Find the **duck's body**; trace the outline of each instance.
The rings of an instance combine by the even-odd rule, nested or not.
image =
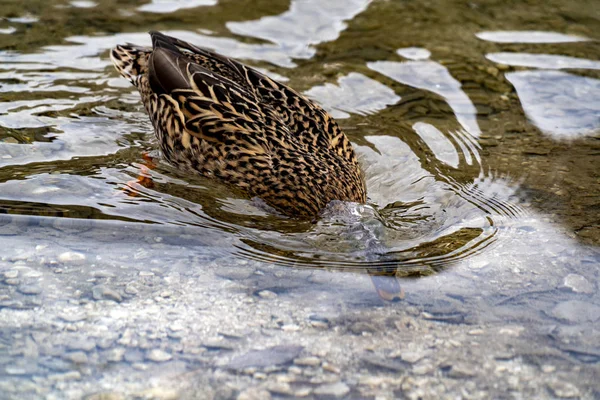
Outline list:
[[[112,51],[111,56],[119,72],[139,89],[144,104],[153,124],[163,153],[167,160],[180,168],[209,177],[214,177],[245,190],[252,196],[257,196],[279,211],[290,216],[313,217],[332,200],[351,201],[361,203],[366,201],[365,185],[355,154],[349,141],[337,124],[322,108],[290,88],[272,80],[263,74],[236,61],[157,32],[151,32],[153,47],[147,48],[128,45],[118,46]]]

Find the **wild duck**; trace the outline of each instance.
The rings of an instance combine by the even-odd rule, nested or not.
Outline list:
[[[215,178],[244,190],[252,197],[258,197],[283,214],[296,217],[315,217],[332,199],[362,203],[366,201],[365,183],[351,143],[333,118],[318,105],[298,92],[235,60],[158,32],[150,32],[153,48],[130,45],[117,45],[111,52],[112,61],[121,75],[137,87],[155,130],[164,157],[180,169],[205,176]]]

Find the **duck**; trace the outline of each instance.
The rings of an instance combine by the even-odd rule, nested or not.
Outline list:
[[[314,218],[333,200],[365,204],[367,199],[364,176],[351,143],[336,121],[318,104],[289,87],[234,59],[156,31],[151,31],[152,48],[128,44],[118,45],[111,50],[110,57],[118,72],[138,89],[143,104],[151,120],[162,155],[170,163],[184,172],[215,179],[238,188],[253,198],[258,198],[285,216],[299,218]]]

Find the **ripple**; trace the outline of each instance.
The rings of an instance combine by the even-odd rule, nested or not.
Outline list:
[[[592,40],[586,37],[547,31],[485,31],[474,34],[480,39],[487,41],[499,43],[566,43],[587,41]]]
[[[459,160],[459,155],[456,149],[450,140],[440,131],[437,128],[430,124],[419,122],[413,125],[414,130],[433,152],[437,159],[454,168],[458,168],[460,159]]]

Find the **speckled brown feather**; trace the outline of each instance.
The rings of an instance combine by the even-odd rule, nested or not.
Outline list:
[[[209,177],[214,177],[244,189],[251,195],[259,197],[284,214],[299,217],[313,217],[332,200],[366,202],[365,184],[352,146],[335,121],[319,106],[290,88],[272,80],[263,74],[234,60],[157,32],[151,32],[153,47],[149,48],[130,45],[118,45],[110,54],[118,71],[138,88],[156,132],[161,148],[167,160],[183,169]]]

